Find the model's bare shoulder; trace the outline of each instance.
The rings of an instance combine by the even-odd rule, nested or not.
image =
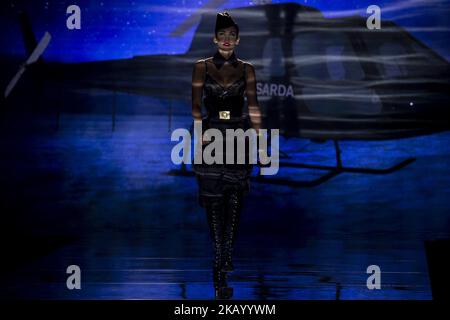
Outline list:
[[[254,71],[254,67],[253,64],[247,61],[242,60],[238,59],[247,69],[247,70],[250,69],[250,71]]]
[[[255,69],[252,63],[251,63],[247,61],[242,61],[242,62],[244,65],[246,71],[247,77],[254,77],[255,75]]]
[[[206,59],[198,59],[195,63],[194,65],[197,66],[201,66],[199,65],[204,64],[205,60]]]
[[[205,69],[205,59],[198,59],[194,64],[194,68],[193,66],[194,71],[193,72],[199,75],[203,73]]]
[[[212,57],[208,57],[203,59],[198,59],[195,63],[195,65],[194,63],[195,68],[200,69],[204,69],[205,62],[210,62],[208,61],[212,60]]]
[[[251,65],[251,63],[245,60],[244,60],[237,58],[237,61],[243,64],[250,65]]]
[[[209,62],[214,58],[212,57],[205,57],[207,58],[200,59],[195,62],[196,64],[200,64],[206,62],[204,61]]]

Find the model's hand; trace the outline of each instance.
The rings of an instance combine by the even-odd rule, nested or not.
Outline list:
[[[209,137],[205,132],[202,136],[202,145],[205,145],[210,143],[211,142]]]
[[[259,130],[259,128],[257,129],[257,165],[260,167],[270,167],[270,162],[267,164],[263,164],[260,162],[261,156],[261,154],[268,155],[268,149],[266,136],[264,135],[262,131]],[[262,140],[264,140],[266,141],[264,149],[261,144]]]

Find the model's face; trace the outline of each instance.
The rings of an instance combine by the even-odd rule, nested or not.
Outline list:
[[[235,27],[233,26],[227,28],[221,29],[220,28],[215,36],[215,41],[216,39],[217,43],[218,48],[226,51],[231,50],[233,50],[238,43],[239,43],[239,39],[237,35],[237,31]]]

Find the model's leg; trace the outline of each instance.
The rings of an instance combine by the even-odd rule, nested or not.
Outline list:
[[[226,203],[224,233],[224,243],[222,257],[223,260],[222,265],[222,271],[227,272],[233,271],[234,267],[233,268],[232,258],[235,240],[242,209],[242,200],[243,202],[242,192],[239,190],[231,190],[226,199]]]
[[[227,287],[226,273],[221,270],[222,261],[223,259],[222,255],[223,251],[223,235],[224,213],[224,203],[221,201],[214,201],[206,206],[207,218],[214,247],[213,273],[213,277],[215,292],[215,297],[219,299],[226,299],[232,297],[232,288]]]

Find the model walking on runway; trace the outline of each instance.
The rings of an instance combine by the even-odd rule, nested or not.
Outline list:
[[[253,127],[259,136],[261,124],[261,116],[256,93],[256,79],[254,67],[249,63],[237,58],[234,48],[239,44],[239,27],[228,13],[217,13],[215,32],[213,40],[217,47],[214,56],[198,60],[195,64],[192,77],[192,113],[195,123],[201,123],[203,132],[210,128],[219,129],[225,137],[226,129],[247,129]],[[252,165],[249,161],[249,146],[247,138],[246,147],[245,164],[231,164],[225,163],[226,151],[224,138],[223,149],[223,164],[194,164],[199,190],[199,204],[206,209],[206,213],[214,248],[213,271],[213,277],[216,299],[229,299],[233,293],[233,289],[227,285],[227,273],[233,271],[232,254],[244,198],[250,191],[249,181],[252,170]],[[201,106],[202,98],[206,111],[206,116],[202,118]],[[202,137],[202,149],[212,142]],[[248,105],[248,114],[243,112],[246,97]],[[236,140],[234,142],[236,160]]]

